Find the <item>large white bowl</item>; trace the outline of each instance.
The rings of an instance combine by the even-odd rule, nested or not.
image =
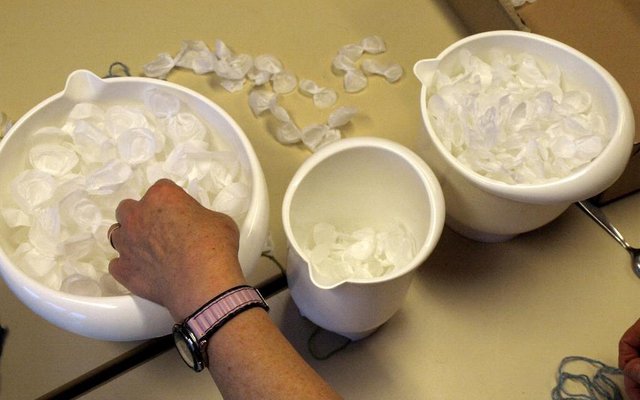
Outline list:
[[[628,98],[618,83],[604,68],[582,53],[558,41],[536,34],[514,31],[493,31],[470,36],[454,43],[435,58],[418,61],[414,67],[414,73],[423,84],[420,94],[420,105],[425,131],[418,151],[432,168],[440,181],[447,204],[447,225],[465,236],[482,241],[500,241],[537,228],[551,221],[565,211],[571,203],[591,197],[605,190],[622,174],[631,153],[635,131],[633,114]],[[516,53],[528,53],[547,63],[558,65],[568,86],[585,90],[593,95],[594,107],[598,107],[607,120],[607,126],[612,135],[610,142],[599,156],[585,167],[562,179],[544,184],[512,185],[487,178],[471,170],[455,158],[442,144],[431,120],[427,106],[428,91],[437,69],[449,75],[456,69],[459,62],[458,53],[465,48],[473,54],[481,55],[493,48],[499,48]]]
[[[26,165],[28,136],[40,127],[59,124],[75,104],[84,101],[97,103],[142,102],[144,92],[151,88],[159,88],[178,97],[216,133],[218,138],[237,154],[252,188],[250,207],[240,227],[240,248],[239,257],[244,273],[250,276],[266,240],[268,224],[268,195],[263,173],[253,148],[242,130],[223,109],[205,97],[189,89],[168,82],[146,78],[128,77],[102,79],[87,71],[76,71],[69,76],[64,90],[47,99],[25,114],[11,129],[0,143],[0,187],[8,188],[11,181]],[[84,336],[107,340],[138,340],[168,334],[174,322],[165,308],[144,299],[131,295],[104,297],[86,297],[69,294],[46,287],[28,276],[8,256],[15,250],[8,240],[10,229],[0,221],[0,272],[9,287],[21,301],[36,313],[59,327]],[[5,189],[0,195],[0,207],[4,207],[10,192]]]

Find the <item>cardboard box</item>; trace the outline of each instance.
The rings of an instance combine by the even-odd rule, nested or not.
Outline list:
[[[515,9],[510,0],[449,0],[449,4],[459,17],[471,34],[489,30],[512,29],[526,30],[553,38],[575,48],[592,58],[610,72],[620,84],[631,101],[636,123],[636,134],[633,154],[625,171],[621,178],[594,200],[602,204],[610,202],[640,190],[640,78],[640,0],[538,0]]]

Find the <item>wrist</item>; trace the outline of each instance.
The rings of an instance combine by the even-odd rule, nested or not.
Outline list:
[[[208,345],[211,337],[228,322],[240,315],[254,308],[261,308],[268,312],[268,307],[259,291],[248,285],[241,285],[228,289],[211,299],[180,323],[174,324],[173,335],[177,348],[183,359],[191,368],[198,372],[208,366]]]
[[[176,301],[167,307],[170,313],[176,322],[181,322],[213,298],[219,295],[229,289],[237,286],[246,284],[246,279],[225,279],[224,282],[204,282],[190,290],[180,293],[173,297]]]
[[[191,280],[175,286],[170,296],[166,297],[167,303],[165,306],[170,312],[176,322],[180,322],[190,315],[210,300],[229,289],[241,285],[248,284],[237,261],[238,260],[225,263],[208,264],[202,263],[197,268],[200,272],[188,274],[193,277]]]

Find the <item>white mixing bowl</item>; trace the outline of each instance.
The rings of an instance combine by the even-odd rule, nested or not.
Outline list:
[[[216,133],[216,137],[236,153],[251,186],[251,198],[248,211],[240,227],[240,261],[244,271],[249,277],[265,243],[268,226],[268,198],[266,184],[262,170],[253,148],[242,130],[223,109],[203,96],[191,90],[168,82],[146,78],[129,77],[102,79],[87,71],[76,71],[69,76],[64,90],[47,99],[25,114],[11,129],[0,143],[0,158],[2,165],[0,172],[0,187],[8,188],[11,181],[25,168],[28,149],[29,136],[39,128],[58,124],[65,119],[72,107],[81,101],[103,104],[142,102],[144,93],[150,88],[159,88],[178,97],[195,114]],[[140,340],[169,333],[174,322],[166,309],[156,304],[132,295],[104,297],[91,297],[72,295],[49,288],[26,275],[9,256],[16,248],[9,242],[10,228],[0,220],[0,272],[9,287],[21,301],[36,313],[59,327],[84,336],[106,340]],[[0,207],[4,207],[11,193],[6,189],[0,195]]]
[[[425,131],[419,149],[421,155],[433,169],[441,183],[447,205],[447,225],[465,236],[482,241],[503,241],[521,233],[535,229],[553,220],[566,210],[571,203],[594,196],[609,187],[623,172],[631,153],[635,131],[633,114],[629,100],[617,82],[604,68],[582,53],[560,42],[536,34],[514,31],[493,31],[470,36],[456,42],[447,48],[437,58],[418,61],[414,67],[414,73],[423,84],[420,95],[420,105]],[[436,132],[427,107],[428,90],[432,83],[435,72],[440,71],[450,75],[458,69],[460,51],[464,49],[481,56],[493,48],[500,48],[506,52],[527,53],[548,64],[555,64],[559,67],[568,86],[588,91],[593,96],[593,103],[605,117],[611,140],[601,154],[588,164],[567,177],[547,183],[537,184],[508,184],[482,176],[464,165],[445,148]]]

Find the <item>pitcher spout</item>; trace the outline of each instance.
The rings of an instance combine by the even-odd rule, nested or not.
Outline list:
[[[437,59],[424,59],[417,62],[414,66],[413,71],[418,80],[425,86],[430,86],[433,80],[434,73],[435,73],[438,67],[440,60],[436,58]]]
[[[85,102],[89,102],[96,98],[101,91],[105,83],[104,81],[92,72],[85,70],[77,70],[70,74],[67,80],[64,91],[64,97],[76,103]]]

